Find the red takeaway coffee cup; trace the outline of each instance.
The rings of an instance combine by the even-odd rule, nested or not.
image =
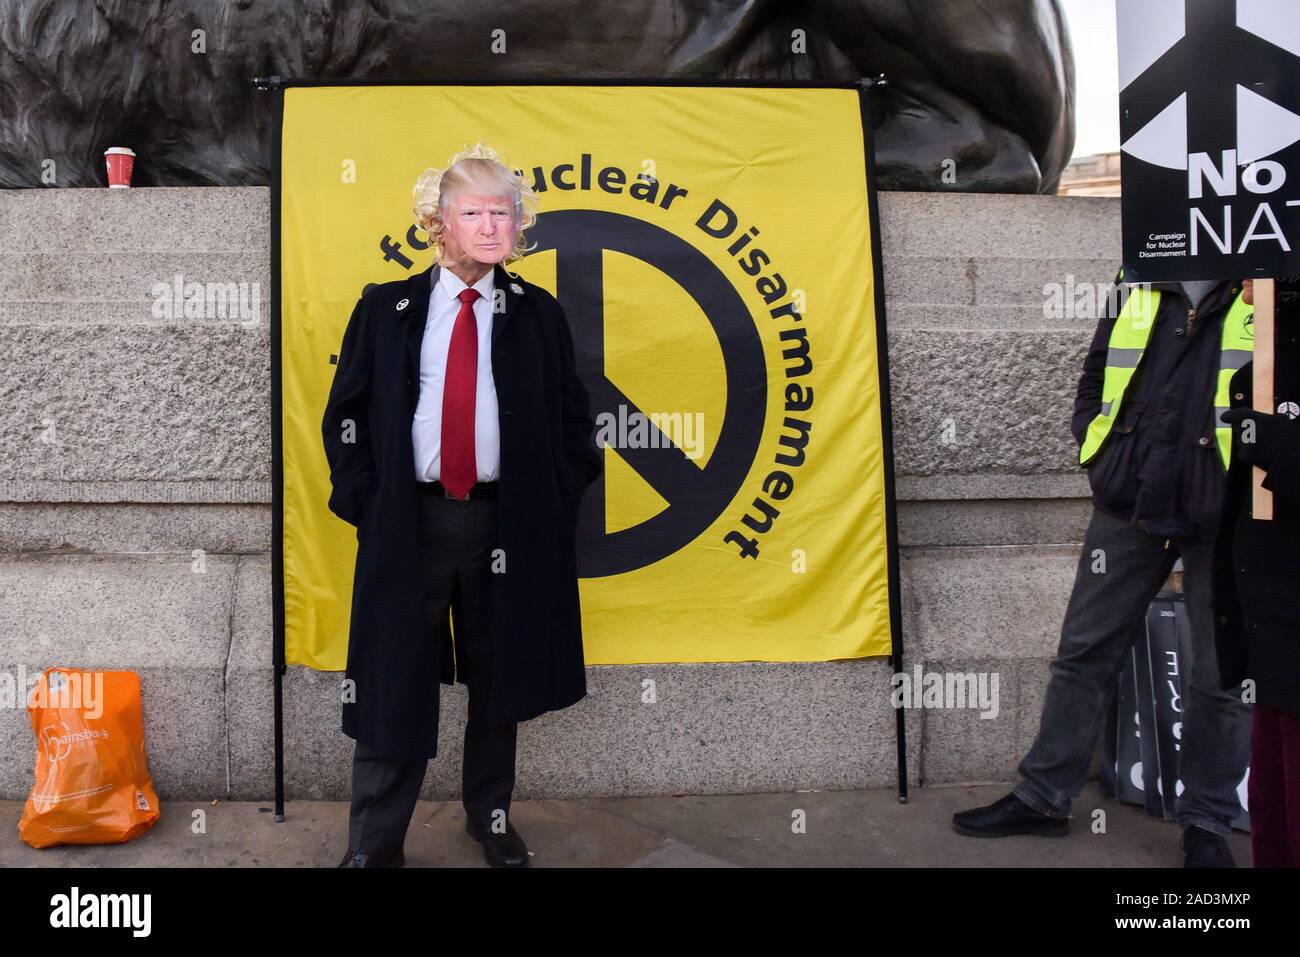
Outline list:
[[[135,154],[132,149],[121,147],[111,147],[104,152],[107,166],[108,183],[110,188],[130,188]]]

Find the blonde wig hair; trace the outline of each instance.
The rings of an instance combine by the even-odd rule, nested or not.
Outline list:
[[[507,264],[524,257],[533,247],[527,245],[525,231],[535,223],[538,206],[537,196],[523,175],[509,167],[495,150],[481,142],[463,149],[450,157],[445,168],[427,168],[418,178],[413,191],[413,211],[417,225],[428,233],[431,243],[436,245],[438,263],[443,262],[444,215],[452,200],[457,194],[473,189],[485,194],[506,196],[511,199],[518,228],[514,248],[503,262]]]

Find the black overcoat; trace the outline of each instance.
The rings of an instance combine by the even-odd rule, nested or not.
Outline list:
[[[348,654],[342,725],[345,734],[388,756],[415,758],[436,756],[440,684],[456,681],[449,641],[440,659],[424,602],[421,569],[422,538],[411,429],[419,388],[419,360],[430,295],[440,267],[435,265],[417,275],[368,288],[355,306],[344,335],[321,429],[333,490],[327,506],[335,515],[358,528]],[[600,472],[603,459],[594,444],[588,393],[576,373],[573,341],[563,309],[552,295],[497,266],[491,350],[500,426],[499,542],[506,567],[493,577],[492,640],[492,719],[521,721],[577,703],[586,692],[575,552],[576,517],[581,494]]]
[[[1230,385],[1230,405],[1256,420],[1258,428],[1253,448],[1242,443],[1242,422],[1234,425],[1233,454],[1222,524],[1217,543],[1215,569],[1216,643],[1222,688],[1232,691],[1247,677],[1255,681],[1255,702],[1300,717],[1300,294],[1300,282],[1279,283],[1275,333],[1275,415],[1256,418],[1251,412],[1253,362],[1234,373]],[[1264,487],[1274,494],[1274,518],[1268,522],[1251,518],[1252,464],[1265,468]]]

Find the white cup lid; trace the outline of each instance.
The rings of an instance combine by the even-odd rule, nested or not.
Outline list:
[[[136,155],[132,149],[121,147],[112,147],[105,150],[105,155],[113,154],[128,155],[133,157]]]

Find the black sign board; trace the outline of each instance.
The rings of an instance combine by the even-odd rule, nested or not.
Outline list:
[[[1140,282],[1283,277],[1300,274],[1300,3],[1295,0],[1118,0],[1123,248],[1126,282]]]
[[[1182,596],[1163,591],[1150,605],[1143,630],[1132,645],[1121,673],[1113,710],[1109,717],[1102,777],[1106,790],[1124,803],[1144,805],[1149,814],[1176,819],[1176,800],[1183,786],[1178,774],[1178,759],[1182,746],[1182,702],[1190,691],[1192,648],[1190,624]],[[1246,807],[1249,766],[1243,765],[1236,770],[1237,792],[1240,806],[1232,827],[1249,831],[1250,823]],[[1239,725],[1240,738],[1235,743],[1235,750],[1245,755],[1248,750],[1249,725]]]

